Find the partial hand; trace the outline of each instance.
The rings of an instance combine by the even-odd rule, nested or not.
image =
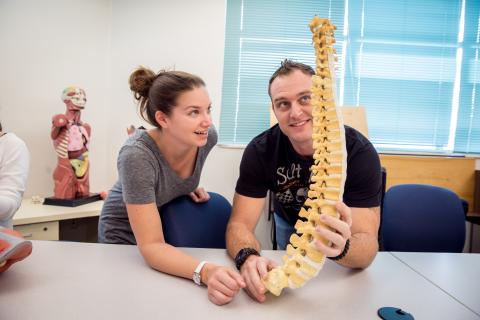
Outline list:
[[[328,257],[335,257],[341,254],[344,249],[346,242],[351,236],[352,214],[351,209],[342,202],[339,201],[336,205],[337,210],[340,214],[340,219],[337,219],[331,216],[324,214],[319,215],[321,220],[327,227],[323,226],[317,226],[316,231],[323,237],[331,242],[331,246],[327,246],[320,241],[315,241],[316,248]]]
[[[275,262],[264,257],[254,255],[250,255],[244,263],[241,268],[241,274],[244,280],[245,280],[247,293],[253,298],[260,302],[264,302],[266,298],[265,294],[267,290],[261,281],[267,274],[268,272],[276,266]]]
[[[32,250],[31,244],[24,243],[16,248],[14,253],[10,256],[8,260],[4,260],[0,265],[0,273],[5,271],[13,264],[24,259],[31,254]],[[9,241],[8,237],[2,236],[3,232],[5,234],[23,239],[22,235],[16,230],[4,228],[0,226],[0,253],[8,249],[12,245]]]
[[[218,305],[223,305],[228,303],[233,300],[234,296],[238,293],[240,289],[245,287],[246,285],[240,274],[231,268],[230,268],[208,264],[203,268],[206,268],[206,278],[204,282],[208,287],[208,296],[209,300]]]
[[[199,203],[208,201],[210,199],[210,195],[206,192],[204,188],[200,187],[194,191],[190,193],[189,194],[193,201]]]
[[[131,125],[127,127],[126,132],[127,130],[127,135],[130,136],[134,133],[136,129],[135,126]]]

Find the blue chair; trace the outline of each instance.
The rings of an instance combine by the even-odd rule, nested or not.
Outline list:
[[[226,248],[225,238],[226,228],[231,213],[232,205],[221,195],[213,192],[209,192],[211,199],[203,203],[196,203],[188,196],[182,196],[177,198],[162,206],[160,210],[165,241],[170,244],[177,247],[210,248]]]
[[[385,194],[382,213],[380,241],[384,250],[389,251],[420,252],[462,252],[465,240],[465,216],[461,200],[455,193],[445,188],[430,185],[410,184],[392,186]]]

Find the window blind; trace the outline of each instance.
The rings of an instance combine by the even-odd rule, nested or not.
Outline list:
[[[268,79],[285,57],[314,66],[314,56],[308,24],[314,14],[330,18],[336,26],[337,52],[339,59],[336,72],[339,101],[342,105],[362,105],[367,111],[370,138],[379,150],[480,153],[479,74],[479,0],[423,0],[399,0],[394,2],[383,0],[320,1],[278,1],[228,0],[225,51],[225,59],[220,130],[220,142],[226,144],[244,144],[269,126],[269,98],[267,93]]]
[[[381,149],[427,150],[432,151],[447,150],[448,146],[453,92],[455,78],[457,41],[461,6],[461,2],[448,0],[401,0],[388,3],[382,0],[366,0],[362,1],[351,1],[350,20],[350,49],[347,54],[345,103],[352,105],[362,105],[366,107],[371,141]]]
[[[476,0],[472,1],[467,0],[465,6],[465,26],[463,42],[463,54],[461,74],[461,83],[459,99],[458,124],[456,129],[455,140],[455,151],[466,153],[480,153],[480,1]]]
[[[219,142],[225,144],[246,144],[255,136],[269,127],[269,116],[270,100],[268,94],[268,81],[273,72],[280,66],[280,62],[287,58],[314,66],[314,54],[311,44],[311,35],[308,25],[313,16],[312,12],[324,17],[330,17],[336,24],[338,29],[342,31],[343,23],[344,3],[340,1],[299,1],[275,0],[257,1],[253,0],[233,1],[228,0],[227,5],[227,13],[223,86],[222,91],[222,106],[220,124],[220,135]],[[341,41],[341,37],[337,37],[337,42]]]

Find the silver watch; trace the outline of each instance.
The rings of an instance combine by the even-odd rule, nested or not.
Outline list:
[[[201,274],[200,274],[202,269],[207,262],[208,261],[203,261],[199,263],[194,272],[192,278],[195,284],[200,285],[202,285],[201,278]]]

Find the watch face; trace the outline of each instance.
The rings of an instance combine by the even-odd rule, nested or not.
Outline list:
[[[194,273],[193,276],[193,280],[197,285],[201,285],[201,278],[199,273]]]

